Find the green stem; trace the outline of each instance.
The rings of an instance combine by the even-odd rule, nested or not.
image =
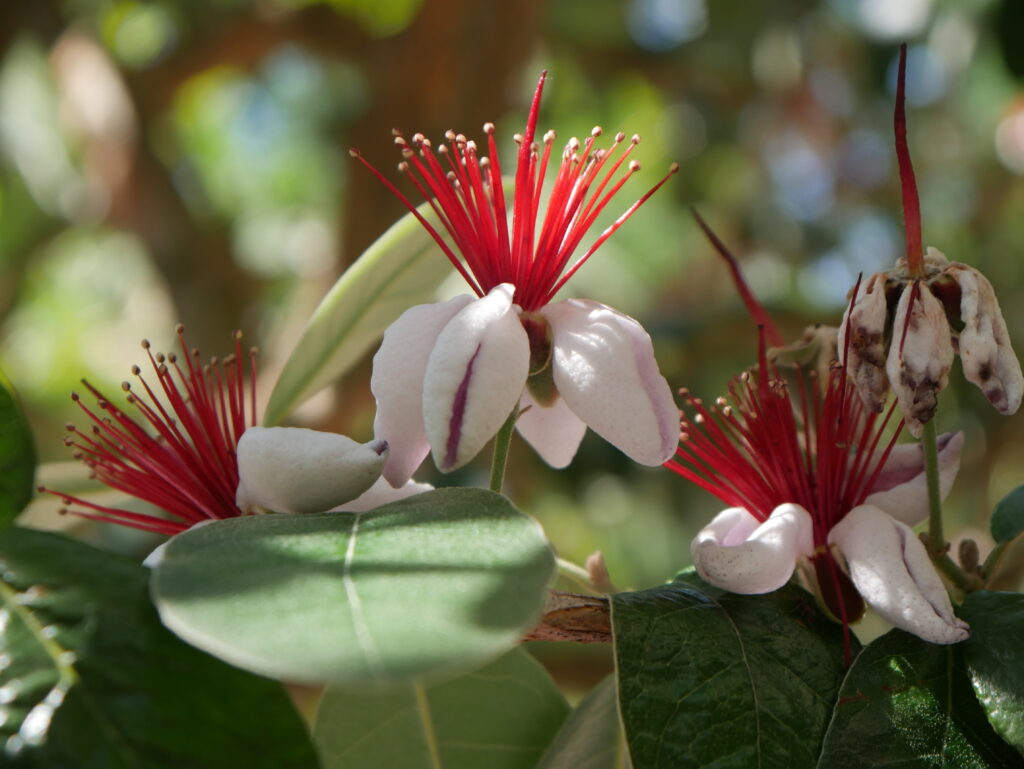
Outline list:
[[[934,565],[955,585],[961,588],[966,588],[970,581],[967,574],[947,555],[948,544],[945,538],[943,529],[936,426],[934,419],[924,424],[921,442],[923,447],[929,505],[928,550]]]
[[[561,576],[575,583],[590,593],[596,592],[591,582],[589,573],[582,567],[570,561],[560,558],[556,559],[558,569]]]
[[[497,493],[501,493],[510,445],[512,435],[519,412],[518,408],[514,408],[498,432],[494,440],[494,445],[489,489]]]

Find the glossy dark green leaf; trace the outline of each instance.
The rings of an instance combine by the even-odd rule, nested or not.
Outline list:
[[[8,526],[31,499],[33,494],[36,457],[34,442],[22,409],[4,376],[0,371],[0,528]]]
[[[328,686],[318,709],[314,735],[326,769],[532,769],[568,714],[570,708],[547,672],[527,652],[516,649],[481,669],[432,685],[414,684],[377,691],[336,685]]]
[[[165,624],[189,642],[245,669],[286,680],[358,684],[407,681],[431,673],[473,668],[511,649],[538,618],[555,566],[553,554],[537,522],[515,509],[503,496],[482,489],[452,488],[427,492],[362,514],[270,515],[221,520],[183,533],[171,540],[152,580],[153,593]]]
[[[794,585],[764,596],[736,596],[707,585],[691,573],[666,586],[612,596],[612,612],[619,685],[620,709],[635,769],[687,769],[693,767],[787,769],[814,767],[845,669],[842,628],[824,617],[809,594]]]
[[[583,699],[568,718],[543,756],[536,769],[627,769],[630,765],[618,709],[616,685],[614,676],[609,676]]]
[[[280,684],[239,671],[181,642],[162,626],[147,596],[148,571],[133,561],[97,550],[57,534],[12,528],[0,534],[0,738],[0,766],[27,769],[308,769],[318,764],[307,731]]]
[[[964,659],[976,695],[992,726],[1003,738],[1024,754],[1024,594],[1016,593],[979,591],[968,595],[960,613],[971,625],[972,636],[963,646]]]
[[[933,645],[901,630],[892,630],[866,647],[855,661],[846,678],[824,743],[820,768],[894,766],[962,769],[1022,766],[1020,756],[992,730],[973,692],[964,667],[962,647]]]
[[[998,503],[994,509],[990,524],[991,532],[997,543],[1007,542],[1024,532],[1024,484],[1013,490]]]

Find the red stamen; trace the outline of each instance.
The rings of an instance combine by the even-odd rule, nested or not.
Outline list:
[[[907,141],[905,106],[906,63],[907,49],[905,42],[900,48],[896,101],[894,119],[895,144],[900,176],[904,218],[907,261],[910,274],[915,277],[924,277],[924,267],[920,209],[917,187]]]
[[[65,441],[102,483],[162,509],[170,518],[108,507],[41,486],[40,491],[52,494],[81,509],[64,510],[89,519],[115,523],[171,536],[201,521],[239,516],[243,514],[234,501],[238,483],[236,446],[246,427],[246,412],[252,413],[252,424],[256,424],[256,349],[249,350],[249,402],[247,406],[240,333],[235,333],[235,352],[219,363],[214,358],[208,366],[200,365],[198,351],[189,351],[180,325],[177,332],[186,367],[179,367],[176,355],[153,355],[148,342],[142,342],[164,396],[160,398],[135,365],[132,369],[146,394],[135,393],[127,382],[122,385],[129,403],[136,408],[144,424],[129,417],[87,381],[82,382],[97,401],[98,411],[88,408],[74,392],[72,398],[93,424],[93,438],[69,425],[70,436]],[[147,423],[157,433],[155,438],[142,426]]]
[[[485,124],[488,157],[479,157],[475,143],[448,131],[448,146],[437,151],[446,156],[447,170],[427,141],[418,135],[412,139],[420,158],[397,133],[396,138],[405,159],[399,169],[430,204],[455,248],[416,210],[414,204],[354,149],[350,153],[372,172],[418,219],[477,295],[481,297],[503,282],[516,287],[515,301],[525,311],[537,310],[547,304],[582,264],[668,179],[667,175],[623,214],[569,267],[572,255],[604,209],[638,167],[631,162],[620,176],[619,170],[637,142],[636,137],[613,163],[610,158],[625,137],[619,133],[606,151],[595,147],[601,129],[596,129],[580,148],[579,141],[571,140],[564,151],[548,198],[547,209],[539,228],[541,193],[552,152],[554,133],[545,134],[542,151],[535,140],[541,99],[547,72],[541,75],[532,99],[524,135],[516,136],[518,147],[510,227],[493,124]],[[673,165],[669,175],[679,169]]]

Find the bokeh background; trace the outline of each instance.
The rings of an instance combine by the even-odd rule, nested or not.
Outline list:
[[[891,135],[897,45],[909,42],[908,110],[911,147],[921,189],[925,241],[985,271],[995,285],[1019,349],[1024,348],[1024,5],[1017,0],[843,0],[755,3],[737,0],[35,0],[0,3],[0,364],[22,394],[45,462],[44,480],[73,489],[86,481],[62,447],[63,424],[77,415],[67,395],[83,376],[113,392],[141,356],[140,337],[166,348],[179,319],[206,354],[225,353],[235,327],[262,348],[260,389],[265,397],[313,309],[341,272],[404,211],[346,152],[355,145],[380,168],[393,169],[392,126],[437,137],[450,127],[475,137],[486,120],[497,122],[500,145],[509,152],[540,69],[551,70],[540,126],[582,137],[595,124],[644,136],[637,154],[644,168],[613,207],[616,215],[678,160],[683,170],[597,254],[571,283],[574,293],[592,296],[634,315],[650,330],[669,382],[712,398],[754,357],[755,335],[720,262],[695,228],[688,209],[696,205],[742,260],[753,287],[793,338],[809,323],[836,323],[856,274],[888,267],[902,252],[901,214]],[[562,554],[578,561],[602,548],[616,583],[637,588],[658,583],[689,563],[688,539],[721,505],[666,471],[638,467],[590,434],[569,471],[550,471],[522,444],[514,444],[507,491],[522,508],[540,517]],[[964,429],[969,436],[962,474],[948,507],[954,531],[974,533],[986,550],[984,526],[993,503],[1024,480],[1023,416],[1005,420],[958,376],[959,363],[940,413],[940,429]],[[373,409],[366,361],[295,414],[295,422],[369,439]],[[52,502],[40,502],[28,514],[32,525],[67,527],[108,547],[143,553],[151,544],[123,530],[55,516]],[[437,477],[426,465],[420,476],[438,483],[485,483],[486,458],[455,476]]]

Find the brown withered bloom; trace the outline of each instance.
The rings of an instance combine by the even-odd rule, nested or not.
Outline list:
[[[839,351],[845,351],[843,362],[866,406],[881,413],[891,385],[911,432],[919,437],[924,423],[934,418],[938,395],[946,386],[955,353],[959,353],[966,378],[980,388],[991,403],[1005,416],[1017,412],[1024,392],[1024,376],[1009,339],[1008,331],[991,283],[981,272],[965,264],[949,261],[943,253],[933,247],[923,250],[918,195],[906,138],[905,110],[906,46],[901,47],[894,125],[902,191],[907,253],[891,270],[874,274],[859,285],[840,325]]]

